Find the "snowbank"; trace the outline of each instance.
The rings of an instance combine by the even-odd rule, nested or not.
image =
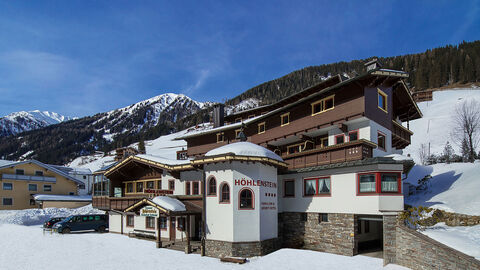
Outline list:
[[[236,143],[228,144],[214,149],[207,152],[204,156],[213,156],[225,154],[230,153],[237,155],[244,156],[265,157],[269,158],[283,162],[283,159],[279,156],[271,151],[259,145],[248,142],[238,142]]]
[[[86,206],[74,209],[62,208],[31,209],[19,210],[0,210],[0,224],[11,223],[9,224],[28,225],[38,225],[43,223],[47,220],[53,217],[64,217],[72,215],[91,214],[104,214],[104,212],[93,208],[91,204]]]
[[[480,215],[480,197],[478,193],[480,190],[480,164],[476,163],[459,163],[443,164],[444,163],[427,166],[415,165],[410,172],[407,179],[405,181],[414,185],[418,185],[418,180],[427,175],[431,175],[430,186],[426,191],[417,191],[417,194],[409,196],[405,198],[405,203],[415,206],[421,205],[441,209],[446,211],[474,215]]]
[[[170,211],[176,211],[174,212],[181,211],[186,211],[185,205],[183,203],[176,199],[166,196],[157,196],[152,199],[153,202],[161,207]]]
[[[465,226],[449,227],[443,223],[439,223],[421,232],[433,239],[460,251],[466,254],[474,257],[480,261],[480,225],[474,226]]]
[[[178,165],[189,164],[190,162],[190,160],[182,160],[170,159],[158,156],[148,155],[144,154],[140,154],[135,156],[137,156],[137,157],[148,160],[160,163],[167,165]]]
[[[198,254],[187,254],[183,252],[163,248],[157,249],[154,242],[130,238],[119,234],[75,233],[66,235],[52,234],[42,234],[42,230],[37,227],[33,227],[5,224],[0,226],[0,236],[2,240],[0,247],[0,269],[5,270],[32,269],[63,269],[74,270],[95,269],[112,270],[141,268],[146,269],[157,269],[161,266],[173,269],[217,270],[230,269],[248,269],[259,270],[282,269],[342,269],[361,270],[368,269],[379,270],[408,269],[400,266],[390,264],[383,268],[383,259],[361,256],[350,257],[305,250],[283,249],[262,257],[252,258],[250,262],[242,265],[220,262],[218,258],[202,257]]]
[[[406,161],[410,160],[412,161],[414,160],[410,157],[398,154],[389,154],[391,155],[387,155],[384,157],[389,157],[393,159],[393,160],[400,161]]]

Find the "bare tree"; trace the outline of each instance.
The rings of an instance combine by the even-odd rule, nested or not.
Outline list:
[[[473,100],[467,100],[458,105],[455,109],[455,115],[453,116],[454,124],[454,134],[456,141],[461,143],[465,139],[468,152],[468,161],[473,162],[475,158],[475,150],[478,146],[480,139],[480,104],[476,100],[472,99]]]
[[[418,154],[420,159],[420,163],[423,165],[426,165],[429,154],[428,153],[427,147],[423,142],[418,149]]]

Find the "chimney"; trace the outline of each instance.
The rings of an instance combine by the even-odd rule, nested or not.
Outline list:
[[[371,70],[380,69],[382,66],[376,57],[374,58],[370,61],[364,64],[367,70],[367,72]]]
[[[219,127],[224,125],[224,109],[225,105],[223,104],[217,103],[219,104],[215,104],[213,110],[213,116],[214,128]]]

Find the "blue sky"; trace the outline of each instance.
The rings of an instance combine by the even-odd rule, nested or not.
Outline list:
[[[480,39],[480,1],[472,1],[326,1],[141,1],[0,1],[0,116],[16,111],[37,109],[53,111],[70,116],[85,116],[129,105],[166,92],[182,93],[200,101],[221,101],[233,97],[254,86],[307,66],[379,56],[390,56],[421,52],[430,48]]]

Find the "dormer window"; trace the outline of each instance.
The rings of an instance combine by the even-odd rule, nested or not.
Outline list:
[[[312,108],[312,116],[328,110],[330,110],[334,108],[334,95],[330,96],[315,102],[311,104]]]
[[[242,122],[242,118],[240,117],[241,118],[237,118],[236,117],[235,122]]]
[[[224,142],[224,132],[220,132],[222,133],[217,133],[217,143],[222,142]]]
[[[387,94],[382,91],[383,90],[378,89],[378,107],[382,110],[386,112],[388,112],[387,99],[388,98]]]
[[[279,117],[281,117],[281,126],[284,126],[289,124],[289,117],[290,113],[286,113],[284,114],[283,114]]]
[[[241,131],[241,129],[237,129],[236,131],[235,129],[235,139],[239,139],[239,135]]]

